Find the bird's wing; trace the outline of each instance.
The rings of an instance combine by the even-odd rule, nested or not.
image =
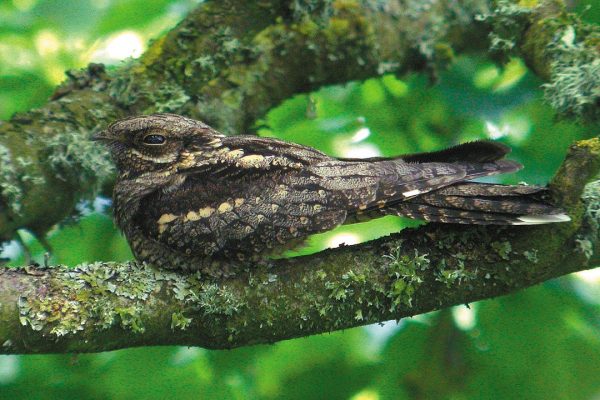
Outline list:
[[[219,136],[207,141],[196,143],[189,143],[182,153],[178,162],[178,171],[188,174],[194,174],[207,172],[214,176],[230,176],[256,172],[291,170],[300,170],[309,165],[332,158],[315,149],[297,144],[276,139],[244,135],[227,137]]]
[[[346,214],[344,201],[334,192],[325,190],[309,176],[302,173],[256,175],[249,179],[225,177],[216,178],[206,175],[191,175],[179,190],[171,192],[157,192],[143,201],[138,222],[149,237],[176,250],[189,255],[234,258],[249,258],[256,254],[276,253],[280,250],[298,245],[311,234],[331,229],[345,222]]]
[[[432,162],[420,163],[408,163],[401,159],[370,162],[334,160],[322,162],[307,168],[309,171],[317,176],[326,190],[335,191],[347,198],[347,212],[361,211],[373,208],[381,208],[392,203],[410,199],[455,183],[478,177],[515,171],[521,166],[511,161],[502,160],[486,163],[457,162],[453,163]]]

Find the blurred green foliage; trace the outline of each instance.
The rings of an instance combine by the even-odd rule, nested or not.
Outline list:
[[[0,356],[0,398],[163,399],[167,398],[264,399],[591,399],[600,396],[600,328],[599,274],[593,272],[555,280],[510,296],[434,313],[405,321],[288,341],[269,346],[256,346],[229,351],[210,351],[194,348],[140,348],[93,355]],[[336,156],[361,157],[433,150],[468,140],[488,137],[500,140],[514,147],[513,158],[527,165],[523,171],[502,179],[506,182],[546,183],[562,160],[569,142],[592,135],[588,129],[557,118],[541,98],[540,83],[517,58],[501,67],[482,57],[460,57],[433,87],[420,74],[401,79],[391,76],[329,88],[290,99],[257,123],[259,133],[310,145]],[[175,24],[198,1],[138,0],[4,0],[0,7],[0,118],[43,104],[67,69],[81,67],[92,60],[116,64],[124,56],[139,54],[147,40]],[[53,261],[73,265],[90,260],[124,260],[131,257],[129,249],[105,212],[91,212],[76,222],[57,227],[48,240],[54,248]],[[389,217],[369,223],[346,227],[314,237],[307,248],[293,254],[312,252],[334,244],[365,241],[419,222]],[[576,6],[587,21],[600,22],[600,4],[595,0],[586,0]],[[40,255],[43,249],[29,235],[22,233],[34,253]]]

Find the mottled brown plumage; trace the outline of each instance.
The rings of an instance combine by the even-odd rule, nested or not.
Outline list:
[[[215,272],[213,267],[220,260],[256,260],[297,245],[311,234],[328,230],[342,224],[388,215],[400,215],[432,221],[467,224],[527,224],[568,221],[562,211],[541,201],[544,188],[527,186],[509,186],[468,182],[473,178],[515,171],[521,167],[518,163],[501,159],[510,151],[506,146],[489,141],[472,142],[438,152],[362,160],[334,158],[311,148],[275,139],[250,136],[224,136],[203,123],[177,115],[161,114],[129,118],[116,122],[95,137],[106,142],[118,167],[119,173],[114,192],[115,220],[128,239],[136,257],[160,267]]]

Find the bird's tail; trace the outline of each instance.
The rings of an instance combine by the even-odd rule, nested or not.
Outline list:
[[[503,185],[473,182],[472,179],[518,171],[522,166],[518,162],[503,159],[511,149],[500,143],[485,141],[478,141],[455,146],[441,151],[406,155],[391,159],[370,159],[361,161],[346,159],[346,163],[333,165],[332,172],[321,173],[325,176],[331,176],[339,180],[340,170],[344,169],[348,182],[343,186],[334,179],[328,181],[339,185],[334,189],[351,187],[345,192],[351,207],[346,224],[387,215],[396,215],[436,222],[467,224],[498,225],[530,225],[570,221],[562,209],[555,207],[548,202],[550,197],[547,189],[539,186],[515,185]],[[365,202],[363,193],[352,186],[357,181],[370,183],[368,179],[361,180],[357,178],[372,178],[377,177],[373,186],[377,188],[369,202]]]
[[[498,225],[530,225],[569,221],[570,219],[563,210],[547,203],[548,192],[546,188],[536,186],[514,185],[502,185],[471,182],[462,182],[398,203],[389,205],[379,211],[386,215],[396,215],[436,222],[465,224]]]

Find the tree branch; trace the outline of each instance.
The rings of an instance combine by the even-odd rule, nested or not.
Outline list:
[[[274,261],[268,266],[249,266],[248,270],[229,279],[208,281],[198,275],[163,271],[134,263],[81,265],[74,269],[60,266],[43,269],[0,269],[0,353],[95,352],[142,345],[190,345],[211,348],[229,348],[259,343],[264,343],[406,317],[454,305],[503,295],[567,273],[588,268],[599,261],[594,249],[599,245],[598,232],[600,201],[600,183],[589,184],[585,203],[580,200],[584,184],[600,172],[600,139],[594,139],[574,144],[553,182],[557,198],[563,199],[574,222],[532,227],[465,227],[431,224],[367,243],[330,250],[309,256]]]
[[[92,196],[99,185],[110,184],[112,167],[106,155],[86,139],[92,132],[121,116],[167,110],[199,118],[228,133],[242,132],[284,98],[325,85],[413,70],[435,71],[453,58],[455,52],[483,49],[482,39],[491,29],[494,47],[523,54],[534,71],[558,88],[560,82],[579,91],[576,104],[567,103],[563,112],[589,116],[598,111],[596,79],[591,77],[592,91],[582,83],[583,76],[568,68],[557,75],[554,61],[564,52],[559,43],[568,43],[580,49],[569,53],[569,65],[592,73],[599,53],[594,41],[596,31],[572,19],[551,22],[565,13],[556,1],[542,1],[539,7],[531,8],[504,1],[473,1],[459,7],[455,2],[424,3],[416,0],[240,1],[205,2],[173,30],[153,43],[141,59],[109,72],[94,64],[85,71],[73,72],[44,108],[16,115],[8,122],[0,123],[0,238],[9,240],[20,227],[41,235],[70,213],[80,199]],[[591,140],[574,146],[554,181],[556,198],[567,207],[573,223],[539,227],[483,228],[429,225],[366,244],[331,250],[307,257],[272,262],[270,266],[254,267],[229,280],[206,282],[197,276],[158,271],[133,263],[83,265],[74,270],[59,266],[48,269],[0,269],[0,353],[27,353],[100,351],[140,345],[177,344],[221,348],[268,342],[408,316],[448,306],[503,294],[598,263],[597,184],[585,196],[587,206],[580,201],[583,184],[598,173],[599,140]],[[574,26],[576,39],[570,40],[568,26]],[[542,26],[544,35],[530,33]],[[473,21],[483,14],[484,24]]]

